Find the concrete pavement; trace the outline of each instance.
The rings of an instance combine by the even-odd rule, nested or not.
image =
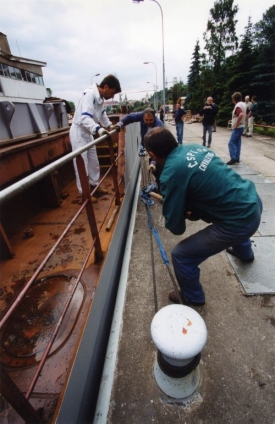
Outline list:
[[[151,249],[151,235],[147,225],[147,211],[142,201],[138,200],[126,285],[124,306],[122,313],[122,322],[115,331],[119,331],[117,350],[109,351],[106,357],[114,356],[116,360],[114,369],[106,366],[103,379],[109,387],[109,394],[103,388],[95,422],[113,424],[145,424],[149,423],[174,424],[275,424],[275,296],[271,294],[252,296],[247,296],[240,284],[226,253],[222,252],[210,258],[201,265],[201,279],[206,295],[206,305],[195,309],[204,319],[208,332],[208,338],[200,361],[201,382],[196,394],[191,399],[177,400],[168,397],[157,386],[153,373],[153,368],[157,352],[151,338],[150,329],[151,323],[156,311],[169,304],[167,294],[173,287],[167,267],[162,261],[157,245],[153,243],[153,253]],[[241,162],[261,174],[268,181],[275,181],[275,139],[256,135],[251,138],[242,138]],[[154,223],[169,259],[172,248],[183,238],[206,226],[202,221],[188,222],[187,232],[182,236],[175,236],[165,229],[161,204],[157,202],[150,208]],[[212,150],[226,162],[230,159],[227,146],[231,130],[218,127],[213,135]],[[201,144],[202,127],[200,123],[190,124],[185,123],[184,142],[193,142]],[[175,127],[167,123],[168,128],[175,134]],[[154,281],[156,286],[156,297],[154,293]]]

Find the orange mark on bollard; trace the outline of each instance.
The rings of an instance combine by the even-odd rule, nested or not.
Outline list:
[[[185,334],[187,334],[187,330],[183,327],[182,329],[182,333]]]
[[[188,322],[187,326],[191,326],[192,324],[192,322],[188,319],[187,318]]]

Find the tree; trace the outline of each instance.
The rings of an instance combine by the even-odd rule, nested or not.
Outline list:
[[[220,69],[226,57],[226,52],[232,52],[238,47],[238,40],[235,29],[237,21],[235,17],[238,11],[238,6],[233,6],[234,0],[219,0],[214,3],[214,7],[210,9],[211,18],[207,21],[207,29],[203,36],[206,43],[205,48],[208,53],[208,58],[215,74],[219,76]]]
[[[200,70],[200,64],[201,60],[200,49],[199,40],[197,40],[192,57],[192,59],[187,81],[188,89],[188,97],[192,98],[192,93],[196,90],[197,82],[199,76]]]
[[[253,27],[251,21],[251,17],[249,17],[247,26],[245,28],[245,33],[241,36],[242,40],[238,52],[231,56],[231,61],[226,61],[227,73],[229,73],[229,78],[225,84],[225,90],[232,94],[236,91],[241,92],[243,96],[248,95],[252,96],[251,89],[251,85],[254,77],[254,73],[253,68],[258,62],[258,55],[254,47],[255,41],[253,34]],[[224,66],[223,68],[223,74],[225,71]]]
[[[275,6],[273,6],[266,11],[267,12],[263,15],[263,19],[255,25],[255,39],[257,47],[258,63],[254,66],[253,70],[255,74],[253,81],[251,85],[259,101],[259,115],[261,115],[264,121],[271,123],[275,123],[275,102],[274,98],[275,88],[275,59],[274,55],[275,49]]]
[[[71,109],[71,112],[75,112],[75,106],[74,102],[70,101],[68,101],[68,103]]]

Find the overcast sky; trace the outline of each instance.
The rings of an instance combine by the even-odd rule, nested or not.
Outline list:
[[[52,95],[77,103],[81,91],[93,82],[100,83],[103,77],[110,73],[116,74],[121,83],[123,98],[126,93],[128,99],[140,99],[157,84],[160,90],[163,86],[163,47],[161,9],[154,0],[145,0],[137,5],[131,0],[0,0],[0,32],[6,34],[13,55],[42,61],[48,64],[43,70],[45,86],[51,88]],[[186,83],[192,56],[196,42],[199,38],[202,51],[204,46],[203,37],[210,11],[214,4],[214,0],[158,0],[163,12],[164,34],[164,56],[166,81],[170,87],[175,78]],[[234,0],[239,7],[237,29],[238,36],[244,33],[250,15],[253,24],[262,19],[264,13],[274,4],[274,0]],[[99,77],[92,77],[99,72]],[[147,61],[152,63],[143,65]],[[117,94],[114,100],[118,100]]]

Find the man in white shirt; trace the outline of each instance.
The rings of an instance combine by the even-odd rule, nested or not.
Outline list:
[[[232,95],[232,100],[234,104],[234,108],[232,114],[232,131],[228,146],[231,160],[226,165],[233,165],[240,162],[241,142],[241,137],[243,133],[245,125],[246,110],[246,106],[244,102],[242,102],[242,96],[240,92],[237,92]]]
[[[112,128],[112,124],[107,115],[104,106],[104,100],[113,98],[117,93],[121,92],[120,82],[115,76],[110,74],[104,78],[99,85],[95,84],[83,91],[76,109],[70,131],[70,139],[73,151],[80,148],[94,140],[95,135],[101,136]],[[91,190],[98,184],[100,173],[99,163],[95,145],[82,154]],[[82,190],[75,159],[74,160],[74,166],[78,191],[82,194]],[[97,193],[103,194],[104,190],[99,187]],[[95,203],[96,199],[92,197],[92,201]]]

